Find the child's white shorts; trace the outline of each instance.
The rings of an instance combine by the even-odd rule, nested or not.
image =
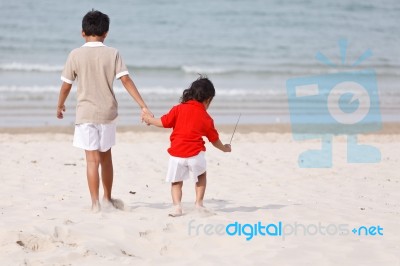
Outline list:
[[[101,152],[105,152],[109,150],[115,144],[116,132],[116,123],[104,124],[100,124],[84,123],[75,125],[75,130],[73,142],[73,146],[79,148],[90,151],[97,150]]]
[[[197,155],[189,158],[185,158],[170,156],[168,169],[166,178],[166,182],[176,182],[183,181],[189,179],[191,172],[194,181],[197,182],[200,175],[206,172],[206,163],[205,154],[203,150]]]

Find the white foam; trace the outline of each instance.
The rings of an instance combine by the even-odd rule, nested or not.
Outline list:
[[[23,63],[11,62],[13,63],[0,64],[0,70],[5,71],[15,71],[34,72],[60,72],[63,70],[63,66],[61,65],[38,64]]]
[[[218,67],[210,67],[192,66],[187,66],[183,65],[181,69],[186,73],[191,74],[220,74],[232,72],[232,70],[222,68]]]
[[[217,88],[215,93],[219,96],[232,96],[271,95],[284,95],[287,93],[285,91],[279,90],[261,88],[255,89],[233,88]],[[60,86],[53,86],[49,85],[43,86],[36,85],[28,86],[18,86],[12,85],[10,86],[0,86],[0,92],[11,92],[16,93],[20,92],[23,93],[27,92],[32,93],[56,92],[58,93],[60,89]],[[172,87],[155,86],[153,87],[143,87],[139,88],[140,93],[144,95],[163,95],[178,96],[182,94],[184,88]],[[118,94],[125,94],[126,90],[121,86],[114,87],[114,92]]]

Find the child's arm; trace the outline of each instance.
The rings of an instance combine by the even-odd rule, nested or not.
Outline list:
[[[212,143],[213,146],[219,149],[224,152],[231,152],[231,145],[229,144],[222,144],[222,143],[219,138],[217,141],[213,142]]]
[[[128,76],[130,75],[125,75],[120,78],[120,79],[123,85],[128,92],[138,104],[140,107],[142,111],[142,116],[144,112],[144,114],[148,114],[152,116],[154,116],[148,108],[146,104],[142,98],[134,83],[130,77]]]
[[[72,87],[72,84],[71,84],[64,82],[63,82],[61,87],[59,97],[57,109],[57,118],[62,119],[63,117],[63,112],[65,112],[65,106],[64,104],[69,94]]]
[[[144,114],[142,117],[142,118],[147,124],[152,125],[159,127],[164,127],[160,118],[154,118],[152,115],[148,114]]]

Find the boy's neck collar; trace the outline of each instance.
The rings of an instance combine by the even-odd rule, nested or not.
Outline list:
[[[86,42],[83,46],[84,47],[98,47],[105,46],[103,42],[95,41],[88,41],[90,42]]]

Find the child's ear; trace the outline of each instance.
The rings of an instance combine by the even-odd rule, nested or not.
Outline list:
[[[212,98],[208,98],[210,99],[205,100],[205,105],[207,109],[210,105]]]
[[[81,34],[84,39],[86,36],[85,32],[82,30]]]
[[[107,36],[108,32],[104,33],[102,37],[105,39]]]

